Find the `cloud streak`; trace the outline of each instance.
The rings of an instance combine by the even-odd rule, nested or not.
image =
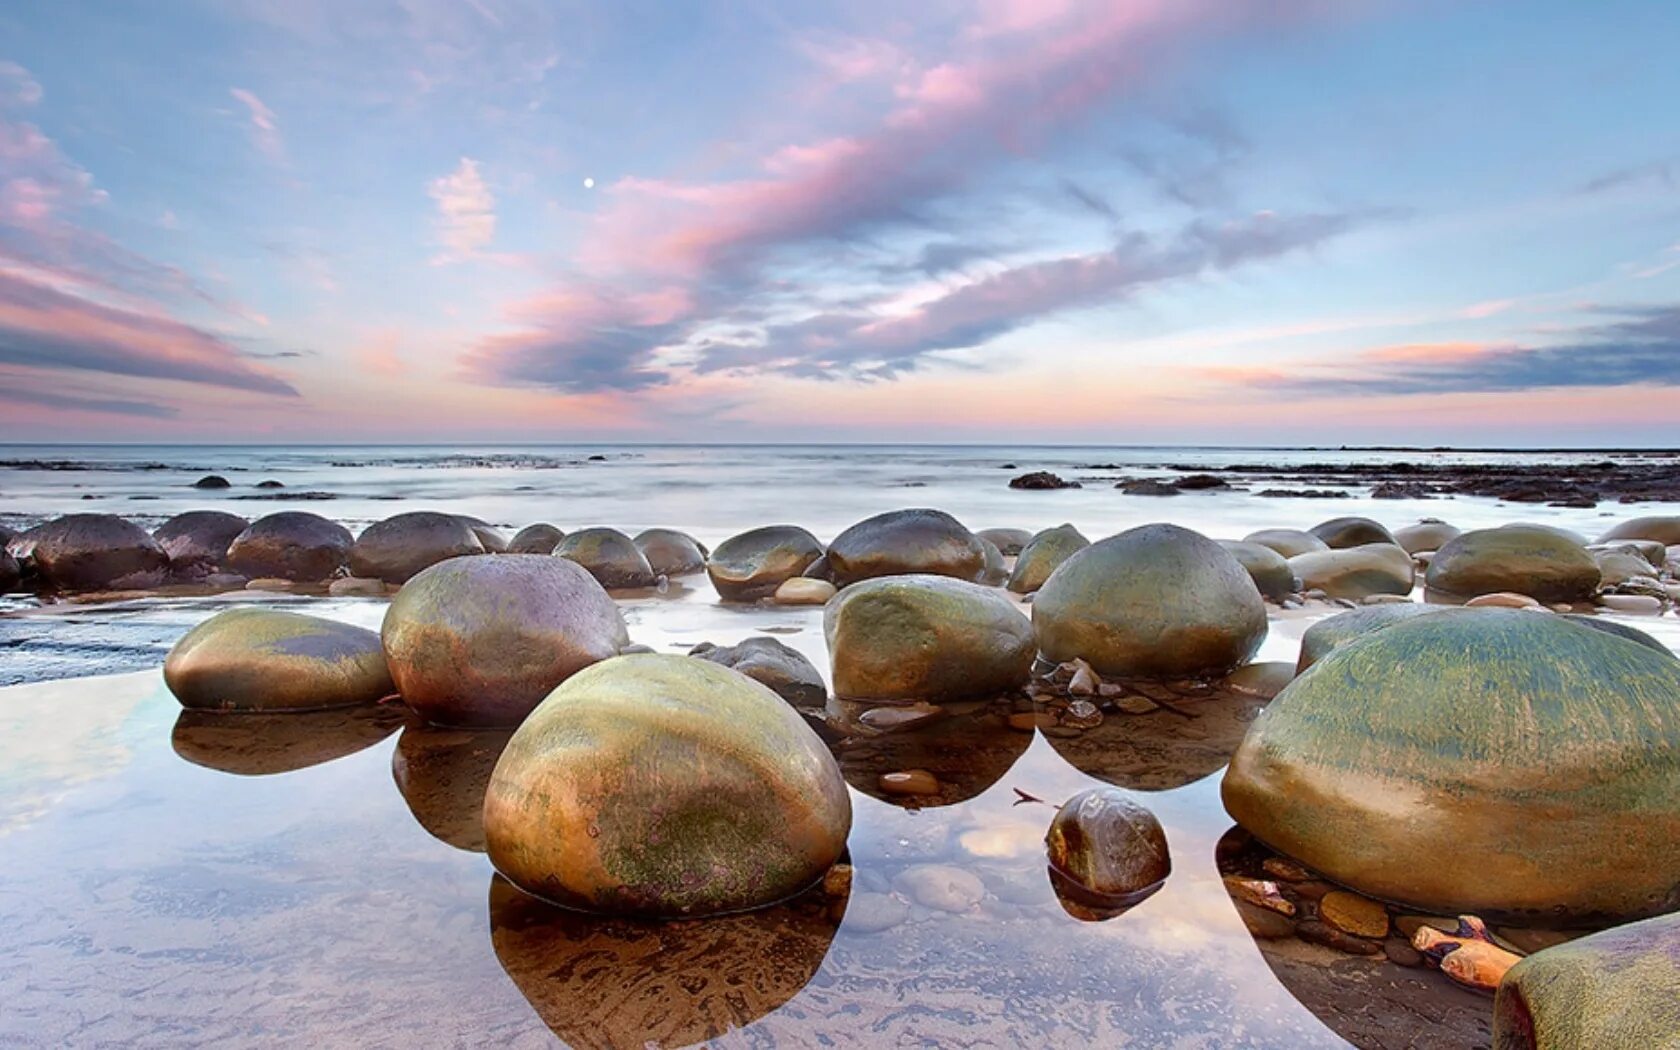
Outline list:
[[[473,259],[493,242],[497,224],[494,195],[483,178],[476,160],[464,156],[450,174],[432,180],[427,192],[436,204],[438,237],[444,250],[431,261],[436,265]]]
[[[275,113],[264,101],[252,92],[242,88],[232,88],[229,95],[246,107],[249,132],[253,145],[271,161],[282,164],[285,160],[285,149]]]

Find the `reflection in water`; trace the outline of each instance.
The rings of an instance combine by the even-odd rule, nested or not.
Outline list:
[[[215,712],[184,710],[177,717],[172,735],[172,747],[181,758],[203,767],[245,776],[260,776],[305,769],[364,750],[391,735],[404,722],[406,709],[399,704],[382,704],[334,710],[277,714]]]
[[[592,916],[560,909],[524,894],[499,875],[492,878],[488,901],[493,950],[505,971],[547,1025],[567,1044],[581,1048],[641,1048],[645,1046],[685,1046],[717,1037],[771,1013],[799,993],[819,970],[833,941],[846,898],[828,896],[820,885],[789,901],[760,911],[694,921],[644,922]]]
[[[1006,703],[972,702],[944,705],[945,717],[913,727],[878,732],[859,720],[871,706],[833,698],[828,705],[829,727],[846,737],[833,747],[847,782],[861,793],[907,808],[947,806],[974,798],[1001,779],[1030,745],[1033,734],[1008,727]],[[937,788],[929,794],[897,795],[882,789],[881,775],[923,769],[937,780]]]
[[[1182,695],[1156,683],[1133,686],[1155,708],[1144,713],[1110,712],[1096,728],[1081,731],[1060,728],[1046,734],[1052,747],[1068,762],[1086,774],[1111,784],[1133,790],[1162,791],[1182,787],[1217,772],[1228,762],[1252,722],[1269,701],[1223,688],[1186,689]]]
[[[1129,894],[1115,895],[1097,893],[1081,885],[1051,864],[1046,866],[1047,875],[1058,900],[1065,912],[1072,917],[1081,921],[1092,922],[1105,921],[1122,915],[1151,897],[1165,885],[1165,880]]]
[[[1290,993],[1336,1033],[1358,1047],[1393,1047],[1404,1033],[1408,1046],[1487,1046],[1490,1039],[1492,998],[1458,985],[1440,973],[1425,967],[1407,947],[1404,935],[1394,929],[1376,954],[1362,955],[1301,939],[1296,930],[1317,925],[1316,900],[1333,887],[1317,882],[1291,883],[1275,879],[1263,866],[1274,854],[1240,828],[1232,827],[1218,843],[1215,852],[1221,874],[1272,880],[1298,906],[1293,919],[1255,907],[1233,895],[1232,903],[1250,931],[1268,967]]]
[[[482,853],[487,849],[483,825],[484,798],[493,768],[512,735],[513,729],[490,729],[476,730],[434,727],[411,718],[400,736],[392,757],[392,776],[416,821],[435,838],[461,850]]]

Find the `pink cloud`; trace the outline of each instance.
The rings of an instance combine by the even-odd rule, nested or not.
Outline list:
[[[433,265],[472,259],[494,241],[496,227],[495,198],[479,169],[478,161],[463,156],[453,171],[432,181],[427,190],[437,207],[438,236],[445,250],[432,260]]]
[[[274,111],[255,94],[243,88],[232,88],[229,94],[247,108],[251,139],[254,145],[272,161],[281,162],[285,160],[285,149]]]

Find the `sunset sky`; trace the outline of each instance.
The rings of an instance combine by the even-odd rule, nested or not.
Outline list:
[[[0,6],[0,441],[1000,441],[1156,443],[1680,444],[1680,4],[1649,2],[1398,3],[1199,0],[771,0],[557,3],[516,0],[60,0]]]

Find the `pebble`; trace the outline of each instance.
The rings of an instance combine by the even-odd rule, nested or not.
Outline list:
[[[1008,716],[1007,722],[1010,728],[1023,731],[1031,731],[1042,728],[1052,728],[1058,724],[1056,716],[1052,713],[1045,711],[1035,712],[1017,712]]]
[[[905,903],[889,895],[881,893],[860,893],[852,896],[847,904],[844,921],[847,930],[865,933],[878,933],[894,927],[904,922],[909,916],[909,908]]]
[[[1145,714],[1159,710],[1161,705],[1148,698],[1140,695],[1126,696],[1117,702],[1116,708],[1123,713],[1133,715]]]
[[[386,586],[382,580],[356,577],[344,577],[332,581],[328,588],[328,593],[333,596],[383,596],[387,593]]]
[[[1262,866],[1265,873],[1283,881],[1296,882],[1307,881],[1313,877],[1309,871],[1297,863],[1282,857],[1272,857],[1265,860]]]
[[[1061,717],[1061,725],[1079,729],[1089,729],[1098,727],[1103,721],[1103,713],[1089,700],[1078,700],[1069,705]]]
[[[1544,608],[1540,602],[1530,596],[1513,592],[1495,592],[1477,596],[1465,602],[1465,607],[1490,607],[1528,609],[1539,609]]]
[[[924,864],[905,869],[893,881],[894,889],[908,897],[915,903],[932,910],[956,914],[969,911],[985,897],[985,888],[980,879],[968,871],[946,865]]]
[[[944,709],[936,705],[917,703],[918,704],[876,707],[863,712],[858,719],[861,724],[884,732],[903,730],[923,725],[945,716]]]
[[[1281,939],[1293,936],[1295,931],[1295,924],[1292,919],[1270,909],[1257,907],[1242,900],[1235,901],[1237,911],[1249,933],[1259,939]]]
[[[1648,595],[1627,595],[1605,594],[1598,597],[1598,603],[1601,607],[1619,612],[1644,615],[1654,615],[1662,613],[1664,603],[1661,599]]]
[[[1228,875],[1223,880],[1229,892],[1239,900],[1289,916],[1296,915],[1296,906],[1291,902],[1282,896],[1276,883],[1271,881]]]
[[[778,605],[812,606],[825,605],[837,592],[833,584],[825,580],[801,577],[787,579],[777,587],[772,599]]]
[[[853,881],[853,867],[848,864],[834,864],[824,876],[822,882],[823,892],[832,897],[844,897],[850,894]]]
[[[895,795],[918,796],[937,795],[941,789],[940,782],[930,771],[919,769],[880,774],[877,784],[884,793]]]
[[[1073,661],[1075,670],[1068,683],[1068,691],[1070,695],[1078,697],[1086,697],[1097,695],[1101,684],[1100,680],[1088,663],[1081,659]]]
[[[1409,944],[1404,941],[1392,938],[1383,942],[1383,952],[1390,961],[1398,965],[1406,967],[1417,967],[1422,965],[1423,961],[1421,954]]]
[[[1319,912],[1324,921],[1344,932],[1366,938],[1379,939],[1385,937],[1389,929],[1389,916],[1383,905],[1366,897],[1346,891],[1338,890],[1326,894],[1319,902]]]
[[[295,590],[297,585],[294,581],[278,578],[256,578],[248,581],[245,585],[246,590],[263,591],[288,592]]]
[[[1297,924],[1296,933],[1302,940],[1352,954],[1371,956],[1384,953],[1383,947],[1375,942],[1351,935],[1324,922],[1309,920]]]

